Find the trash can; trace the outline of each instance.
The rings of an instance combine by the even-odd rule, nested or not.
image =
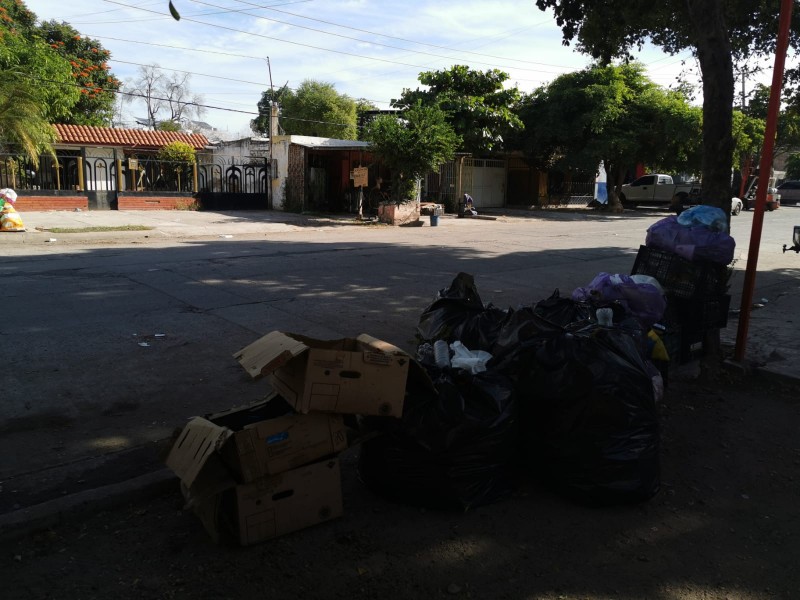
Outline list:
[[[437,204],[433,209],[430,215],[430,226],[438,226],[439,216],[443,214],[443,208]]]

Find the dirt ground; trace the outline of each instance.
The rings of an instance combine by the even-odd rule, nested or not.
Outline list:
[[[4,598],[117,599],[205,598],[402,599],[450,598],[574,600],[639,599],[739,600],[800,598],[800,487],[799,390],[796,384],[724,372],[713,385],[688,378],[672,378],[662,405],[662,488],[650,502],[633,506],[593,508],[578,505],[527,482],[511,499],[465,513],[445,513],[394,504],[369,492],[356,477],[357,448],[343,454],[344,517],[249,548],[215,546],[193,514],[183,511],[177,480],[174,493],[76,519],[55,528],[4,542],[0,562]]]

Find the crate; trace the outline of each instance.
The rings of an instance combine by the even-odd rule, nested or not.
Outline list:
[[[702,331],[713,329],[721,329],[727,326],[731,298],[730,295],[692,299],[674,297],[666,299],[670,308],[670,318],[684,328]]]
[[[727,267],[710,261],[689,261],[673,253],[641,245],[630,274],[639,274],[651,276],[659,281],[668,297],[687,299],[719,298],[725,294],[727,279]]]

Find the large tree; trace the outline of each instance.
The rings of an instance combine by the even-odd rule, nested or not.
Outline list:
[[[306,79],[295,90],[285,87],[275,92],[268,90],[264,92],[258,106],[260,116],[250,123],[254,130],[263,133],[269,133],[269,123],[270,105],[274,100],[280,107],[279,125],[288,134],[316,136],[353,140],[357,139],[356,119],[357,115],[357,102],[348,96],[337,92],[333,84],[310,79]]]
[[[448,119],[455,131],[463,140],[462,150],[478,155],[501,150],[504,146],[504,138],[510,130],[521,127],[521,123],[513,110],[522,95],[516,87],[505,88],[505,83],[509,78],[508,74],[500,70],[476,71],[462,65],[456,65],[447,70],[422,72],[417,78],[427,89],[404,89],[399,99],[393,100],[392,105],[398,108],[409,107],[420,101],[425,106],[438,106],[448,115]]]
[[[168,74],[157,64],[140,66],[135,78],[126,83],[126,102],[143,104],[147,113],[146,121],[148,126],[156,128],[164,121],[180,124],[193,116],[199,116],[203,115],[202,96],[192,92],[190,85],[190,74],[176,71]]]
[[[563,34],[565,45],[577,40],[578,48],[605,63],[617,58],[628,58],[632,49],[650,41],[672,55],[691,49],[699,62],[703,85],[703,134],[702,169],[704,202],[721,207],[730,212],[730,182],[734,143],[732,134],[734,87],[733,64],[750,56],[766,54],[774,50],[778,29],[778,3],[773,1],[733,0],[667,0],[655,3],[649,0],[606,0],[601,6],[588,0],[536,0],[536,5],[542,10],[552,9]],[[792,38],[794,45],[798,39],[795,34]]]
[[[641,65],[633,63],[619,66],[594,66],[561,76],[522,99],[519,112],[526,129],[516,140],[520,147],[541,169],[556,168],[566,171],[594,172],[601,161],[608,175],[610,205],[619,211],[618,193],[626,172],[637,163],[644,163],[651,169],[692,172],[699,168],[699,143],[702,117],[700,109],[691,106],[681,93],[663,90],[647,78]]]
[[[73,80],[80,88],[80,97],[69,113],[60,122],[85,125],[108,126],[112,122],[114,111],[115,96],[120,87],[121,83],[112,73],[108,64],[110,53],[97,41],[81,35],[78,31],[68,24],[54,21],[46,21],[39,26],[38,33],[44,41],[68,62],[71,67]]]
[[[445,113],[437,106],[426,106],[419,101],[399,115],[380,115],[369,121],[366,127],[365,138],[371,142],[371,149],[392,172],[392,199],[398,203],[413,199],[416,182],[430,171],[436,169],[444,162],[451,159],[461,139],[447,122]]]
[[[25,86],[30,99],[40,104],[41,115],[47,121],[54,123],[68,118],[80,95],[79,88],[75,85],[70,64],[34,32],[35,15],[25,8],[23,3],[10,0],[0,0],[0,70],[4,77]]]

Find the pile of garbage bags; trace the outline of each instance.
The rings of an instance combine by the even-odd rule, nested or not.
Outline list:
[[[4,188],[0,190],[0,231],[7,232],[14,232],[25,231],[25,227],[19,214],[15,209],[14,204],[16,203],[17,195],[13,189],[9,188]]]
[[[556,290],[552,296],[532,305],[503,310],[482,302],[472,276],[460,272],[419,317],[417,362],[410,373],[402,419],[365,418],[362,424],[371,435],[363,442],[359,462],[359,476],[373,490],[395,500],[426,507],[465,510],[507,497],[523,479],[534,479],[577,500],[597,505],[646,501],[660,490],[658,403],[663,387],[659,372],[649,360],[648,324],[660,317],[647,303],[660,294],[652,282],[607,275],[565,298]],[[441,342],[448,344],[450,364],[442,363]]]
[[[505,309],[483,304],[472,276],[460,272],[419,316],[417,360],[410,372],[402,419],[371,417],[362,422],[367,431],[359,462],[359,475],[368,486],[394,500],[427,507],[465,510],[507,497],[523,479],[532,480],[573,499],[594,505],[639,502],[652,498],[660,489],[660,434],[658,412],[673,351],[685,359],[689,345],[698,341],[707,328],[724,326],[727,266],[732,260],[736,243],[727,232],[726,214],[721,209],[701,205],[651,224],[630,275],[599,273],[592,281],[563,297],[559,291],[531,305]]]

